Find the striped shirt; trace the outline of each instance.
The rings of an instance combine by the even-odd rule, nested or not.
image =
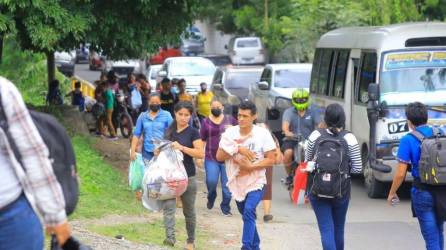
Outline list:
[[[348,147],[347,155],[349,156],[351,163],[351,173],[361,173],[362,169],[362,160],[358,142],[355,136],[351,133],[347,133],[344,138],[347,143]],[[307,148],[305,154],[305,161],[309,161],[313,160],[315,152],[315,143],[321,134],[318,130],[314,130],[311,134],[308,139],[307,144]],[[331,134],[333,134],[328,130],[326,131]]]
[[[0,88],[2,99],[1,105],[4,110],[9,127],[9,131],[22,157],[23,168],[19,163],[15,157],[4,131],[0,127],[0,156],[4,164],[0,169],[0,175],[3,179],[5,175],[12,170],[13,174],[8,176],[9,180],[2,180],[2,186],[5,181],[13,182],[18,181],[20,184],[15,191],[19,193],[24,192],[28,200],[33,207],[43,218],[46,225],[50,226],[54,226],[66,221],[65,202],[61,187],[54,174],[49,157],[49,152],[32,120],[30,115],[20,94],[16,88],[11,82],[0,76]],[[0,197],[9,194],[0,192]],[[0,208],[5,206],[9,204],[0,204]]]

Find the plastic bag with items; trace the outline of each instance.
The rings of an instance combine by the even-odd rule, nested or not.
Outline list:
[[[144,173],[144,168],[145,168],[142,155],[139,153],[136,154],[136,159],[132,161],[131,162],[129,168],[129,185],[132,191],[136,191],[141,189],[142,187],[141,186]]]
[[[183,164],[183,154],[179,151],[172,148],[172,142],[163,140],[163,141],[154,142],[157,149],[158,147],[160,151],[159,155],[153,158],[146,167],[145,173],[143,179],[143,206],[152,211],[157,211],[161,210],[161,202],[159,201],[175,198],[181,196],[186,191],[188,183],[188,176]]]

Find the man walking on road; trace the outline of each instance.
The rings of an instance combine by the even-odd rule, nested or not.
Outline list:
[[[427,250],[444,250],[444,238],[443,234],[444,222],[446,218],[446,185],[437,185],[435,186],[422,183],[420,172],[420,164],[424,164],[420,162],[421,150],[421,142],[417,137],[420,135],[425,138],[433,137],[433,129],[427,125],[428,117],[428,111],[425,105],[418,102],[408,104],[406,111],[406,116],[408,121],[408,125],[413,132],[406,135],[401,139],[397,156],[399,163],[387,200],[389,204],[395,205],[398,201],[397,191],[405,179],[409,163],[412,167],[411,171],[414,179],[411,191],[412,208],[414,216],[418,218],[422,234],[425,241]],[[437,156],[436,162],[444,161],[444,157]]]
[[[249,101],[244,101],[239,105],[238,118],[239,125],[230,127],[223,133],[216,156],[218,161],[226,161],[228,180],[227,185],[235,200],[239,211],[242,215],[243,223],[242,249],[247,250],[255,250],[260,249],[260,238],[256,226],[256,208],[262,199],[264,191],[264,187],[267,182],[265,173],[265,169],[273,166],[275,159],[275,153],[276,145],[270,133],[266,128],[254,125],[257,110],[255,104]]]

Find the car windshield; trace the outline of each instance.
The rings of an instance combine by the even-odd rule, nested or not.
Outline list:
[[[213,62],[215,66],[222,66],[226,65],[231,64],[230,58],[227,56],[219,56],[217,57],[208,57],[210,58],[207,58]]]
[[[155,69],[155,68],[151,70],[151,72],[150,79],[151,79],[155,80],[157,77],[157,75],[160,69],[158,68]]]
[[[174,76],[204,76],[213,75],[215,71],[215,66],[211,63],[213,62],[202,60],[193,60],[189,61],[182,61],[172,62],[171,67],[170,65],[171,75]]]
[[[421,52],[397,53],[387,54],[384,61],[380,83],[381,100],[388,105],[403,105],[415,101],[419,101],[431,106],[441,105],[445,105],[446,101],[445,97],[446,95],[446,51],[423,51]]]
[[[248,71],[244,72],[230,72],[226,73],[226,77],[224,85],[225,85],[225,88],[230,89],[238,89],[245,88],[247,89],[249,85],[250,84],[259,80],[260,79],[261,71]]]
[[[245,39],[241,40],[237,40],[237,43],[236,47],[241,48],[256,47],[260,47],[258,39]]]
[[[280,88],[308,88],[310,82],[311,70],[288,69],[283,69],[281,70],[276,70],[275,73],[274,86]]]

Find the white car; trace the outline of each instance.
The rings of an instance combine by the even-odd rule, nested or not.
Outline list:
[[[159,64],[155,65],[150,65],[147,75],[147,79],[153,91],[154,90],[155,90],[159,81],[158,74],[158,73],[162,66],[162,64]]]
[[[68,77],[70,77],[74,75],[75,68],[75,64],[76,56],[75,51],[69,52],[64,52],[66,51],[57,52],[57,50],[54,54],[55,61],[55,65],[60,72]]]
[[[266,51],[264,45],[259,37],[240,37],[236,38],[230,39],[229,46],[226,46],[229,55],[233,64],[239,65],[248,64],[266,64]]]
[[[145,62],[144,60],[134,59],[126,59],[128,60],[112,61],[107,61],[106,64],[106,70],[108,71],[112,70],[120,77],[125,77],[129,74],[131,73],[138,74],[145,74]]]
[[[310,82],[312,66],[311,64],[269,64],[265,66],[259,82],[254,83],[249,86],[249,90],[248,99],[255,103],[258,111],[257,118],[258,122],[265,122],[273,132],[277,132],[281,131],[281,118],[284,110],[291,106],[291,96],[293,91],[297,88],[304,88],[308,90]]]
[[[215,65],[209,60],[205,58],[201,57],[172,57],[166,59],[162,67],[158,73],[159,78],[167,77],[170,79],[176,78],[181,79],[181,78],[185,79],[186,83],[186,89],[189,93],[194,95],[200,91],[200,83],[205,82],[209,89],[216,69]]]

